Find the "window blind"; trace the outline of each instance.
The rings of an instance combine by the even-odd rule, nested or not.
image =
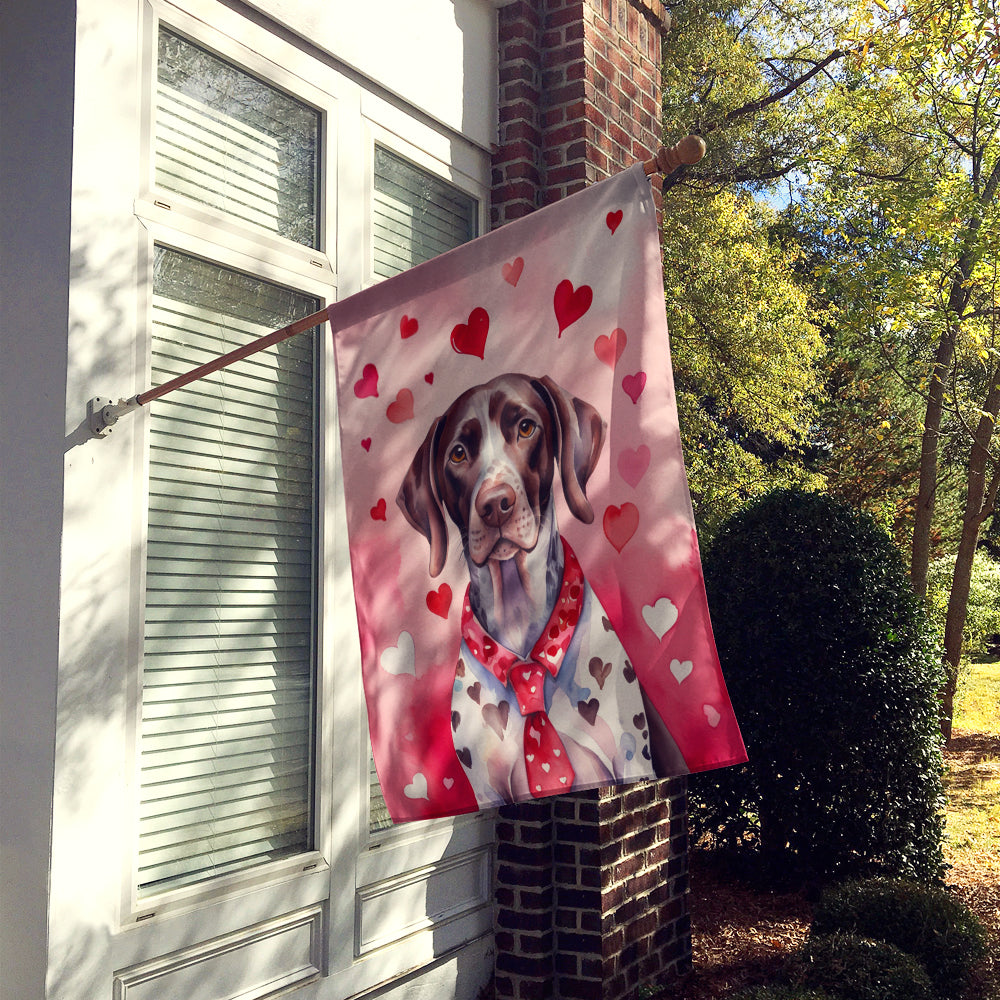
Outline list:
[[[158,189],[174,192],[223,212],[235,219],[313,248],[318,245],[317,205],[320,114],[316,110],[195,45],[164,27],[159,32],[159,53],[155,110],[154,146],[155,180]]]
[[[315,472],[314,331],[297,336],[166,396],[150,407],[149,499],[140,750],[139,895],[242,869],[311,848],[314,686]],[[152,381],[155,385],[317,309],[316,300],[296,292],[159,246],[154,253]]]
[[[463,191],[420,169],[380,146],[376,146],[373,213],[374,273],[381,278],[389,277],[456,247],[478,235],[477,201]]]
[[[478,235],[478,202],[456,187],[417,167],[381,146],[376,146],[374,162],[373,235],[373,271],[379,278],[387,278],[454,248]],[[373,759],[369,758],[369,824],[371,833],[391,826],[391,819],[384,801]]]

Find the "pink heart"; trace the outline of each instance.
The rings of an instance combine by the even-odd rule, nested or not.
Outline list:
[[[452,599],[452,592],[450,587],[447,583],[443,583],[436,591],[432,590],[426,594],[426,603],[428,608],[432,613],[447,620]]]
[[[398,424],[412,418],[414,414],[414,402],[412,392],[408,389],[404,388],[398,392],[395,400],[389,404],[386,411],[388,419],[393,423]]]
[[[370,510],[370,515],[373,520],[377,520],[386,521],[386,502],[384,498],[380,498],[375,505]]]
[[[432,385],[434,380],[434,375],[432,371],[431,373],[427,373],[424,377],[425,382],[430,385]]]
[[[402,338],[406,339],[414,335],[418,330],[419,324],[417,319],[404,315],[400,321],[400,333]]]
[[[489,316],[486,310],[481,307],[476,307],[470,314],[467,324],[459,324],[454,327],[451,336],[451,344],[456,353],[472,355],[483,359],[489,327]]]
[[[504,280],[513,286],[516,286],[523,270],[524,264],[523,258],[517,257],[511,262],[502,264],[502,273]]]
[[[594,343],[595,354],[600,361],[613,369],[624,352],[627,342],[626,332],[621,328],[617,328],[608,336],[600,335]]]
[[[378,397],[378,371],[374,364],[369,363],[364,366],[362,376],[354,385],[354,392],[357,398]]]
[[[645,387],[647,377],[645,371],[640,371],[632,375],[628,375],[623,378],[622,383],[622,387],[631,400],[635,404],[642,393]]]
[[[372,440],[369,436],[361,441],[361,445],[366,452],[370,451]]]
[[[618,210],[613,212],[609,212],[606,217],[606,224],[613,235],[623,219],[623,210]]]
[[[649,466],[651,455],[649,447],[643,444],[634,449],[624,448],[618,456],[618,470],[624,480],[631,486],[635,488],[644,476]]]
[[[560,336],[564,329],[582,317],[588,310],[592,304],[593,294],[591,287],[587,285],[582,285],[576,290],[568,279],[564,279],[556,287],[553,303]]]
[[[636,532],[639,522],[639,511],[633,503],[625,502],[620,508],[612,505],[606,509],[603,518],[603,527],[605,535],[619,553]]]

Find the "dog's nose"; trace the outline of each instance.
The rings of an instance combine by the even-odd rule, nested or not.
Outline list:
[[[513,512],[516,500],[515,490],[505,482],[491,486],[487,486],[480,490],[476,499],[476,511],[482,521],[491,526],[498,528],[509,519]]]

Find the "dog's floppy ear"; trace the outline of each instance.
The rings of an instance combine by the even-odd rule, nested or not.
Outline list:
[[[594,520],[594,513],[585,491],[586,484],[595,468],[603,446],[606,425],[596,409],[590,404],[570,394],[547,375],[533,383],[550,405],[556,431],[556,449],[560,467],[564,495],[571,512],[581,521],[588,524]]]
[[[434,467],[438,436],[443,421],[439,417],[430,428],[427,435],[415,455],[396,497],[396,502],[411,526],[424,535],[430,544],[429,573],[435,578],[444,568],[448,544],[448,538],[443,506],[440,500],[435,482]]]

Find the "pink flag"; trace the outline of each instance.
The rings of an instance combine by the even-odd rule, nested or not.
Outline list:
[[[442,816],[539,796],[729,765],[747,759],[715,653],[679,437],[669,354],[655,211],[648,181],[639,166],[330,307],[336,357],[340,430],[350,547],[372,747],[386,804],[395,821]]]

